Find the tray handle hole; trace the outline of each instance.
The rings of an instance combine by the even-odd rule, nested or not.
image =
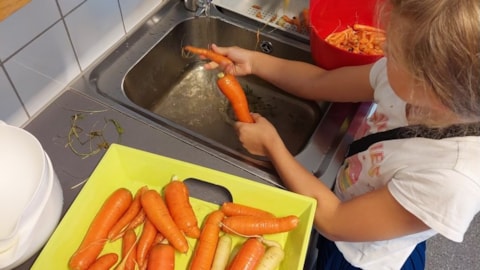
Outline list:
[[[225,202],[233,202],[233,197],[229,190],[222,186],[210,183],[199,179],[193,178],[186,178],[184,181],[189,190],[189,195],[192,197],[209,202],[220,205],[220,206]]]

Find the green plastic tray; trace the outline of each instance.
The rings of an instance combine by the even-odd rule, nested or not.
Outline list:
[[[211,169],[113,143],[109,148],[50,238],[32,267],[33,270],[55,269],[57,270],[66,269],[70,256],[75,252],[95,215],[107,197],[115,190],[120,187],[131,189],[133,195],[140,186],[146,185],[150,188],[160,190],[170,181],[173,174],[182,180],[191,178],[198,179],[210,184],[220,186],[229,191],[234,202],[250,205],[269,211],[278,216],[297,215],[300,219],[299,225],[290,232],[270,235],[266,235],[265,238],[277,241],[282,245],[285,251],[285,258],[278,269],[284,270],[303,269],[305,259],[312,227],[316,203],[314,199],[281,189]],[[191,202],[200,224],[209,213],[220,208],[218,204],[191,197]],[[185,255],[177,252],[175,260],[175,269],[188,269],[188,265],[197,240],[187,238],[190,246],[189,250]],[[121,245],[119,240],[105,245],[104,252],[119,252]],[[234,237],[234,246],[244,240],[239,237]]]

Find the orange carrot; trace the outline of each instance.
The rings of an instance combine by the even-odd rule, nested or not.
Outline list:
[[[212,212],[208,215],[204,225],[203,226],[196,248],[194,252],[190,266],[189,270],[208,270],[211,268],[214,258],[216,249],[219,239],[220,225],[224,217],[224,212],[217,210]]]
[[[134,229],[144,223],[145,217],[145,213],[143,209],[142,208],[139,212],[132,220],[128,225],[126,229],[126,230],[130,229]]]
[[[197,239],[200,235],[200,229],[198,225],[197,218],[191,205],[189,199],[189,193],[188,188],[183,181],[173,180],[165,186],[164,193],[165,202],[173,219],[179,228],[188,236]]]
[[[108,253],[98,257],[98,258],[93,264],[92,263],[88,269],[89,270],[109,270],[118,260],[118,255],[115,253]]]
[[[136,193],[134,199],[129,208],[114,226],[113,226],[108,235],[108,239],[111,241],[121,238],[124,231],[128,226],[128,225],[137,215],[140,211],[141,210],[140,195],[147,190],[147,186],[142,186],[144,187],[139,188]]]
[[[163,199],[157,191],[153,190],[147,190],[141,197],[141,203],[144,210],[148,219],[152,222],[157,229],[168,241],[175,249],[182,253],[186,253],[188,250],[188,243],[185,237],[173,220]]]
[[[175,249],[171,245],[167,244],[156,244],[151,249],[148,261],[148,265],[147,269],[152,270],[173,270],[175,267]]]
[[[265,247],[259,239],[255,238],[248,238],[242,245],[240,249],[232,261],[228,269],[231,270],[253,270],[259,263],[261,259],[265,252]]]
[[[209,49],[207,49],[191,46],[185,46],[183,49],[194,54],[196,54],[204,57],[218,64],[233,64],[233,62],[227,57],[223,55],[217,53]]]
[[[157,231],[157,234],[156,235],[153,243],[156,244],[162,242],[165,238],[161,233]]]
[[[142,268],[146,262],[147,256],[150,249],[154,242],[155,238],[157,235],[157,230],[155,227],[148,218],[147,218],[144,223],[142,232],[137,245],[137,262],[141,269]]]
[[[250,114],[248,102],[242,87],[236,78],[236,77],[230,74],[225,74],[221,72],[218,76],[217,84],[219,88],[229,101],[233,108],[236,117],[239,121],[249,123],[255,123],[252,117]]]
[[[76,270],[85,270],[93,263],[101,252],[107,240],[108,233],[114,225],[121,217],[129,207],[132,201],[132,193],[127,189],[123,188],[119,188],[112,193],[106,200],[94,218],[82,242],[76,252],[72,256],[69,261],[69,269]]]
[[[124,233],[124,234],[122,238],[122,261],[116,269],[120,270],[134,270],[136,265],[136,247],[137,237],[135,232],[131,228]]]
[[[289,231],[293,229],[298,225],[299,219],[297,216],[291,215],[290,216],[270,218],[250,216],[233,216],[225,218],[222,223],[222,229],[224,232],[250,236],[256,235],[271,234]]]
[[[226,202],[224,203],[223,203],[220,210],[224,212],[225,216],[234,216],[245,215],[261,217],[268,217],[272,218],[276,216],[267,211],[257,208],[237,203],[231,202]]]

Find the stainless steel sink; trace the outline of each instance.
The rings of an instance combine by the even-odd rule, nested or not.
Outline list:
[[[217,71],[203,69],[204,59],[182,53],[182,46],[189,45],[207,48],[212,42],[223,46],[234,45],[278,56],[312,63],[308,42],[258,22],[212,6],[209,17],[196,17],[194,13],[186,10],[181,1],[170,1],[155,13],[130,35],[90,68],[71,88],[83,89],[90,94],[100,95],[105,101],[122,112],[168,132],[177,137],[220,158],[227,160],[253,172],[263,178],[276,179],[270,161],[249,154],[240,145],[232,127],[234,119],[230,104],[217,88],[215,80]],[[358,110],[358,104],[336,104],[308,101],[289,95],[255,76],[238,77],[246,93],[252,111],[261,113],[275,125],[290,151],[301,163],[318,176],[329,174],[327,181],[333,182],[333,174],[329,172],[336,160],[341,160],[351,121]],[[332,172],[337,171],[334,165]]]

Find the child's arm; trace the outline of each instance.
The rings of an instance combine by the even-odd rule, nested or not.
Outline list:
[[[349,241],[372,241],[389,239],[426,230],[427,226],[412,214],[404,209],[392,196],[386,187],[366,194],[346,202],[341,202],[331,190],[311,173],[304,168],[288,151],[273,125],[258,114],[252,114],[256,123],[250,124],[236,122],[235,127],[238,132],[240,140],[245,148],[253,154],[269,157],[286,187],[291,191],[311,197],[317,200],[317,206],[315,214],[315,227],[326,237],[332,240]]]
[[[212,49],[217,52],[230,58],[234,63],[234,65],[228,66],[222,66],[226,71],[238,76],[253,74],[265,80],[270,82],[285,91],[297,96],[308,99],[321,101],[352,102],[371,101],[373,98],[373,90],[370,84],[369,75],[372,64],[363,66],[347,67],[329,71],[322,69],[317,66],[303,62],[287,60],[262,53],[248,50],[237,47],[218,47],[212,44]],[[217,65],[206,66],[212,68]]]

